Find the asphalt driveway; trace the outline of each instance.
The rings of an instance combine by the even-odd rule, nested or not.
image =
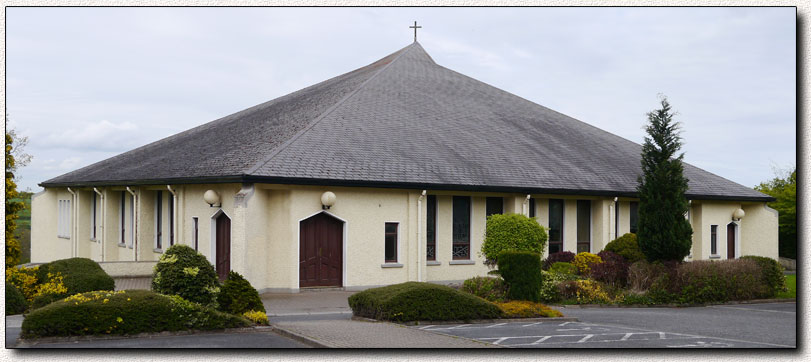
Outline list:
[[[508,347],[527,348],[796,348],[796,303],[767,303],[763,304],[745,304],[684,308],[561,308],[566,317],[578,317],[581,322],[543,322],[529,323],[523,322],[421,326],[411,327],[426,331],[469,338]]]

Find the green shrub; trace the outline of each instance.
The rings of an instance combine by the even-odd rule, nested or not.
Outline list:
[[[656,303],[652,297],[646,294],[639,294],[630,292],[625,294],[621,301],[621,304],[628,305],[651,305]]]
[[[221,288],[217,296],[217,301],[219,305],[219,310],[225,312],[233,314],[241,315],[246,312],[253,311],[265,313],[266,311],[258,293],[244,277],[234,271],[230,271],[227,279]]]
[[[524,252],[508,251],[501,253],[498,257],[498,268],[508,287],[507,297],[511,300],[525,300],[537,302],[540,301],[540,290],[543,280],[541,265],[541,255],[533,252]]]
[[[642,293],[646,292],[654,286],[661,287],[666,286],[669,276],[667,268],[661,263],[650,263],[645,260],[641,260],[631,265],[628,270],[628,284],[631,290]]]
[[[497,264],[497,259],[500,254],[506,251],[520,251],[542,253],[546,245],[547,239],[547,235],[544,229],[535,219],[519,214],[495,214],[488,217],[486,224],[485,237],[482,245],[481,252],[485,259],[486,264],[492,266]]]
[[[45,306],[59,300],[60,300],[65,298],[73,294],[61,293],[56,294],[49,294],[39,295],[34,298],[31,304],[31,309],[37,309]]]
[[[101,335],[105,334],[130,335],[147,332],[153,332],[187,330],[208,330],[251,326],[251,322],[242,317],[219,312],[185,300],[177,296],[166,296],[142,290],[129,291],[97,291],[74,295],[33,311],[27,315],[22,324],[22,338],[58,336]]]
[[[681,264],[678,268],[677,274],[672,283],[673,289],[678,290],[680,303],[691,303],[725,302],[732,300],[745,300],[757,298],[762,298],[772,292],[763,280],[761,269],[756,261],[749,259],[731,259],[733,260],[709,261],[695,261]]]
[[[639,247],[636,234],[631,233],[627,233],[610,242],[605,246],[604,250],[613,252],[623,257],[627,262],[632,263],[645,259],[645,257]]]
[[[761,269],[762,277],[763,282],[767,285],[769,292],[762,297],[769,298],[773,297],[779,293],[786,290],[786,280],[784,274],[784,268],[775,260],[767,257],[755,256],[744,256],[739,259],[747,259],[755,261]]]
[[[502,278],[486,277],[474,277],[464,281],[462,287],[462,291],[472,294],[491,302],[500,302],[505,300],[507,291],[507,287],[506,284]]]
[[[173,295],[178,295],[189,301],[213,307],[216,302],[216,296],[219,291],[219,283],[217,275],[213,267],[204,256],[186,245],[176,244],[166,250],[155,267],[152,282],[152,290],[160,294]]]
[[[115,287],[115,281],[95,262],[89,258],[76,258],[62,259],[40,265],[37,271],[37,278],[39,284],[45,283],[49,281],[48,273],[55,275],[61,273],[64,285],[67,289],[66,294],[70,295],[78,293],[100,290],[113,290]]]
[[[589,274],[592,264],[602,263],[602,259],[597,255],[587,252],[581,252],[576,255],[572,263],[577,269],[580,274],[585,276]]]
[[[540,289],[540,300],[548,303],[555,302],[560,300],[560,295],[558,291],[557,284],[566,279],[561,279],[561,277],[566,278],[569,274],[564,274],[542,271],[542,283]]]
[[[627,263],[623,257],[613,252],[604,250],[599,253],[598,255],[603,262],[601,263],[592,264],[589,276],[593,279],[614,287],[624,287],[627,285],[628,277],[628,269],[630,265]]]
[[[547,270],[551,273],[564,274],[571,274],[573,275],[578,273],[577,267],[570,263],[564,262],[556,262]]]
[[[28,307],[28,303],[24,296],[14,284],[10,283],[6,283],[5,298],[5,314],[8,315],[20,314],[24,312]]]
[[[388,286],[369,289],[350,296],[348,301],[354,315],[382,320],[405,321],[423,320],[428,321],[489,319],[501,317],[501,310],[495,305],[482,299],[446,286],[417,282],[407,282]]]

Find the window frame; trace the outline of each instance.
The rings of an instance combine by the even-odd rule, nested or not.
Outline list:
[[[504,214],[504,197],[486,197],[485,204],[485,218],[495,214]],[[498,206],[499,212],[491,212],[491,207],[494,208]],[[500,203],[500,205],[496,205],[496,201]]]
[[[91,209],[90,228],[91,228],[90,233],[90,241],[96,241],[97,239],[97,195],[95,191],[91,191],[91,200],[90,205]]]
[[[629,205],[629,232],[636,234],[638,231],[638,220],[639,220],[638,216],[639,202],[637,201],[631,201]]]
[[[536,207],[536,199],[532,196],[528,201],[528,206],[529,210],[528,211],[528,215],[530,218],[534,218],[537,216]]]
[[[717,239],[718,231],[717,233],[718,225],[710,225],[710,252],[711,256],[718,256],[717,249]]]
[[[127,191],[121,191],[119,201],[119,241],[118,246],[126,246],[126,197]]]
[[[155,237],[154,244],[155,250],[162,250],[162,215],[162,197],[163,191],[156,191],[155,208]]]
[[[399,222],[390,221],[384,223],[384,263],[389,264],[394,264],[398,263],[399,241]],[[387,258],[386,251],[388,247],[389,237],[393,235],[393,255],[394,259]],[[394,225],[394,232],[388,232],[387,230],[390,225]]]
[[[470,260],[471,252],[471,243],[472,201],[471,196],[453,196],[452,207],[452,247],[451,252],[452,260]],[[461,215],[466,215],[467,226],[466,241],[457,241],[456,234],[457,236],[457,226],[455,222],[457,211],[457,204],[456,200],[467,200],[467,210],[460,210]],[[467,246],[467,251],[466,256],[455,256],[454,249],[458,246]]]
[[[175,242],[174,214],[175,202],[175,196],[169,191],[167,201],[167,206],[168,210],[167,210],[169,233],[169,247],[173,246]]]
[[[577,217],[576,246],[576,250],[579,254],[581,251],[580,247],[583,245],[587,245],[587,250],[583,251],[591,253],[592,235],[592,200],[577,200],[576,207]],[[581,233],[582,220],[581,219],[581,205],[586,205],[587,202],[588,207],[588,211],[587,215],[588,217],[587,240],[583,240]]]
[[[130,232],[130,236],[128,245],[129,249],[134,247],[135,235],[135,218],[136,220],[135,212],[136,196],[132,194],[129,195],[130,201],[130,216],[129,220]]]
[[[192,240],[194,247],[195,251],[198,251],[199,243],[199,219],[197,216],[193,216],[192,219],[192,228],[193,226],[192,235]]]
[[[559,250],[555,252],[560,252],[564,251],[564,242],[565,220],[565,201],[562,199],[549,199],[548,204],[548,223],[550,230],[549,234],[548,251],[549,255],[553,253],[551,248],[553,244],[559,246]],[[553,240],[551,239],[552,231],[552,220],[553,214],[552,210],[553,204],[557,204],[555,203],[559,203],[560,207],[560,231],[559,229],[560,241]]]
[[[426,260],[431,261],[436,261],[436,250],[437,252],[436,244],[437,222],[437,215],[438,207],[436,195],[427,195],[427,200],[426,205],[427,209],[426,214]],[[432,246],[433,248],[433,256],[428,252]],[[433,226],[433,230],[429,230],[431,225]]]
[[[70,240],[71,238],[72,211],[71,206],[71,199],[58,199],[57,206],[58,204],[57,217],[57,237]]]

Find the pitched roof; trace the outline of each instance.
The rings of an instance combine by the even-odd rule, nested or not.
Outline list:
[[[640,145],[438,65],[416,42],[367,66],[298,91],[43,182],[41,186],[70,186],[234,182],[257,182],[520,192],[535,193],[633,196],[640,173]],[[769,201],[769,196],[685,163],[685,174],[689,180],[688,197],[695,199],[717,199]]]

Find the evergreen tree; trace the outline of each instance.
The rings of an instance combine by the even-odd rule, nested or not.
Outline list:
[[[637,190],[639,195],[638,224],[638,245],[648,261],[681,261],[690,253],[692,229],[685,216],[688,210],[688,204],[685,194],[688,188],[688,179],[683,176],[683,154],[675,155],[681,147],[681,138],[679,134],[679,124],[673,121],[673,113],[666,98],[662,98],[661,103],[662,107],[647,114],[649,122],[646,128],[647,136],[643,145],[641,165],[643,174],[639,177]]]
[[[12,153],[13,149],[13,137],[6,132],[5,139],[5,214],[5,230],[6,268],[19,264],[21,253],[21,248],[19,243],[14,236],[14,232],[16,228],[16,223],[15,221],[18,217],[17,213],[25,207],[24,203],[17,201],[13,201],[18,195],[14,179],[15,159]]]
[[[776,198],[776,201],[768,203],[768,206],[778,211],[778,216],[779,256],[793,259],[797,259],[797,215],[796,206],[797,180],[796,167],[792,170],[788,171],[775,171],[779,174],[773,179],[762,183],[755,187],[755,189]]]

